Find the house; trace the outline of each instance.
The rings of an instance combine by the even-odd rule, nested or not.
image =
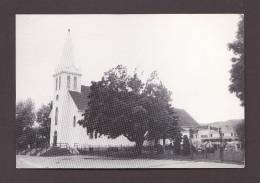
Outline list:
[[[133,146],[135,142],[130,142],[126,137],[122,136],[115,139],[110,139],[105,136],[94,138],[87,134],[87,129],[81,126],[76,122],[80,119],[82,119],[82,115],[88,107],[88,97],[91,89],[87,86],[81,85],[81,80],[82,74],[79,68],[76,67],[74,63],[73,49],[70,30],[69,28],[68,32],[67,39],[65,43],[60,62],[54,72],[53,77],[53,106],[52,110],[50,114],[51,121],[50,134],[50,145],[55,146],[61,144],[66,144],[73,148],[73,147],[84,146],[90,147],[107,146]],[[180,119],[180,125],[187,131],[191,127],[197,127],[198,123],[185,111],[182,109],[176,109]]]
[[[228,144],[234,144],[235,148],[236,149],[240,147],[240,144],[239,139],[234,127],[227,125],[220,125],[222,126],[211,124],[207,124],[209,125],[202,125],[196,129],[196,131],[193,135],[192,141],[193,145],[197,148],[201,146],[205,141],[210,142],[214,145],[218,145],[217,146],[221,143],[221,141]]]

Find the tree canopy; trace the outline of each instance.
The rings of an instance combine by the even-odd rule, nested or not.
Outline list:
[[[84,119],[79,121],[79,124],[87,128],[87,133],[97,133],[100,135],[105,135],[112,139],[122,135],[136,143],[137,153],[141,153],[141,148],[145,139],[159,139],[167,133],[169,126],[174,127],[178,125],[175,117],[173,108],[170,103],[171,99],[171,93],[162,83],[159,79],[157,72],[152,73],[145,83],[141,79],[136,71],[132,75],[128,74],[127,67],[120,65],[111,69],[105,73],[100,81],[94,82],[93,81],[90,87],[89,107],[84,114]]]
[[[231,84],[229,86],[229,90],[231,93],[235,93],[237,97],[241,100],[241,104],[243,107],[244,103],[244,56],[244,18],[242,15],[238,24],[238,30],[236,35],[236,39],[231,43],[228,44],[228,48],[233,52],[235,56],[231,59],[232,63],[232,67],[230,71],[231,75],[230,80],[231,80]]]
[[[40,137],[41,139],[41,143],[44,144],[48,143],[50,138],[50,129],[51,119],[49,117],[52,107],[52,103],[47,104],[49,105],[42,105],[38,111],[37,110],[36,117],[36,122],[37,122],[39,126],[37,130],[38,130],[39,139]]]
[[[30,145],[31,147],[35,146],[39,147],[45,145],[49,142],[50,120],[49,116],[52,106],[51,102],[47,105],[42,105],[39,110],[35,111],[35,106],[33,101],[29,98],[24,101],[21,101],[16,104],[16,142],[17,150],[21,150],[25,149]],[[36,123],[38,126],[33,125]]]
[[[34,122],[36,118],[34,113],[35,107],[33,101],[30,99],[25,100],[27,101],[22,101],[16,104],[16,142],[17,148],[22,148],[28,144],[29,143],[31,143],[32,132],[31,129]]]

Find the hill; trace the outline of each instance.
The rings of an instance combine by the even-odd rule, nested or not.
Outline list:
[[[180,127],[198,127],[200,126],[198,122],[195,120],[193,118],[190,114],[183,109],[177,108],[174,109],[177,114],[177,115],[179,119],[179,121],[178,122]]]
[[[224,121],[219,121],[205,124],[201,124],[202,126],[209,125],[214,127],[221,128],[224,130],[225,129],[232,128],[234,129],[237,125],[238,124],[243,122],[245,120],[243,119],[234,119],[230,120]]]

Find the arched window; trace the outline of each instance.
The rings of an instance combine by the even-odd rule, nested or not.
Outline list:
[[[58,101],[59,97],[59,95],[56,95],[56,101]]]
[[[58,78],[56,78],[56,84],[55,87],[57,91],[58,89]]]
[[[61,87],[61,76],[59,76],[59,90]]]
[[[77,88],[77,77],[75,75],[74,80],[74,90],[78,89]]]
[[[67,76],[67,88],[70,89],[70,76]]]
[[[76,116],[73,116],[73,127],[77,126],[76,125]]]
[[[55,113],[55,125],[59,124],[58,123],[58,108],[56,108]]]

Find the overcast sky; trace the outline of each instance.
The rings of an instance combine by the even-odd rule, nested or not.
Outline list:
[[[230,59],[233,55],[227,48],[227,44],[235,39],[239,15],[230,14],[226,15],[205,15],[198,15],[16,15],[16,100],[20,101],[29,97],[33,99],[37,107],[52,100],[54,90],[52,74],[60,61],[63,47],[67,34],[67,29],[70,28],[74,51],[75,63],[83,72],[82,85],[89,85],[91,81],[100,80],[103,72],[120,64],[127,66],[131,71],[137,66],[139,71],[144,71],[144,76],[150,74],[153,70],[157,70],[162,81],[168,89],[172,91],[173,107],[182,108],[192,115],[194,119],[200,123],[205,123],[233,119],[244,118],[244,109],[240,105],[240,100],[228,91],[231,63]]]

